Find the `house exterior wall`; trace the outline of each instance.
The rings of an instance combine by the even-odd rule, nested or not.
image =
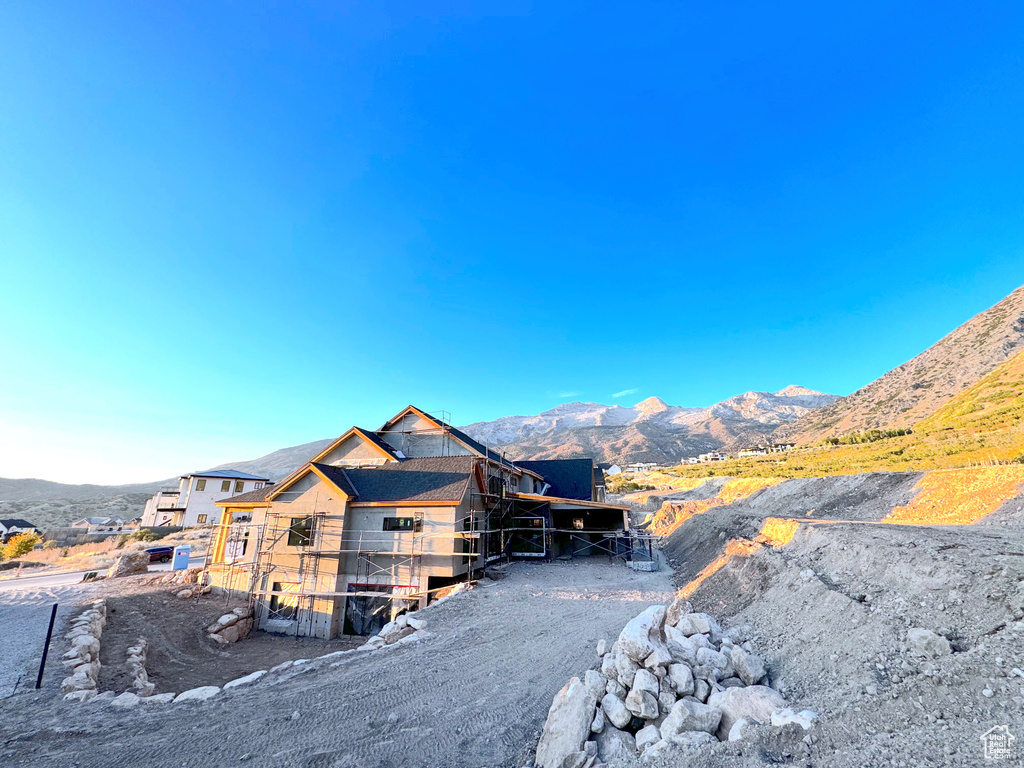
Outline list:
[[[388,431],[378,433],[384,441],[410,458],[441,456],[475,455],[448,435],[441,432],[439,428],[414,413],[408,413],[390,427]]]
[[[178,506],[185,509],[184,514],[180,513],[175,524],[187,527],[205,524],[213,524],[220,521],[220,509],[215,506],[217,502],[239,494],[254,490],[265,485],[266,479],[257,480],[249,479],[209,477],[191,475],[180,479],[179,486]],[[206,479],[204,491],[197,489],[200,481]],[[221,489],[224,482],[229,483],[227,492]],[[237,483],[241,483],[241,489],[238,489]]]
[[[376,447],[369,444],[362,438],[354,434],[321,459],[319,463],[333,465],[333,466],[378,464],[390,461]]]

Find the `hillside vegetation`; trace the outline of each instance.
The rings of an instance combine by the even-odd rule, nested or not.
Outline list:
[[[732,477],[809,477],[877,471],[912,471],[1024,462],[1024,351],[1001,365],[932,414],[914,425],[912,434],[847,445],[823,445],[779,454],[675,468],[670,472],[681,477],[727,476]]]

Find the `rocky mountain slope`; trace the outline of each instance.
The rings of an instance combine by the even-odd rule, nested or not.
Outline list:
[[[833,402],[837,397],[793,385],[774,393],[746,392],[706,408],[692,408],[669,405],[659,398],[651,397],[631,407],[576,402],[562,405],[535,416],[509,416],[490,422],[479,422],[462,428],[469,434],[488,445],[501,448],[513,459],[541,459],[592,456],[598,461],[643,461],[676,462],[688,456],[714,449],[731,450],[765,440],[778,427]]]
[[[989,309],[977,315],[916,357],[855,392],[778,430],[777,435],[804,444],[812,444],[824,438],[866,429],[907,427],[935,412],[959,393],[1024,349],[1024,286]]]

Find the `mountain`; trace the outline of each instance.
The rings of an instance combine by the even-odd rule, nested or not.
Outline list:
[[[908,427],[935,412],[957,395],[1024,349],[1024,286],[989,309],[975,316],[919,355],[859,390],[778,430],[777,437],[791,439],[801,444],[815,444],[824,438],[869,429]]]
[[[672,463],[693,455],[715,449],[733,450],[751,443],[762,442],[780,426],[796,420],[813,410],[829,405],[837,397],[792,385],[776,393],[746,392],[706,408],[673,406],[656,397],[651,397],[631,407],[575,402],[561,405],[535,416],[513,416],[468,425],[463,429],[475,439],[502,450],[512,459],[542,459],[590,456],[601,462],[655,461],[661,463]]]
[[[210,469],[217,470],[232,469],[248,473],[267,477],[275,481],[281,480],[297,468],[305,463],[320,452],[336,438],[328,438],[291,447],[280,449],[257,459],[245,461],[232,462],[219,465]]]

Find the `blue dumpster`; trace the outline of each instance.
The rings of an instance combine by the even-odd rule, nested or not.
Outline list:
[[[189,567],[189,563],[191,548],[191,544],[183,544],[175,547],[173,557],[172,570],[184,570]]]

